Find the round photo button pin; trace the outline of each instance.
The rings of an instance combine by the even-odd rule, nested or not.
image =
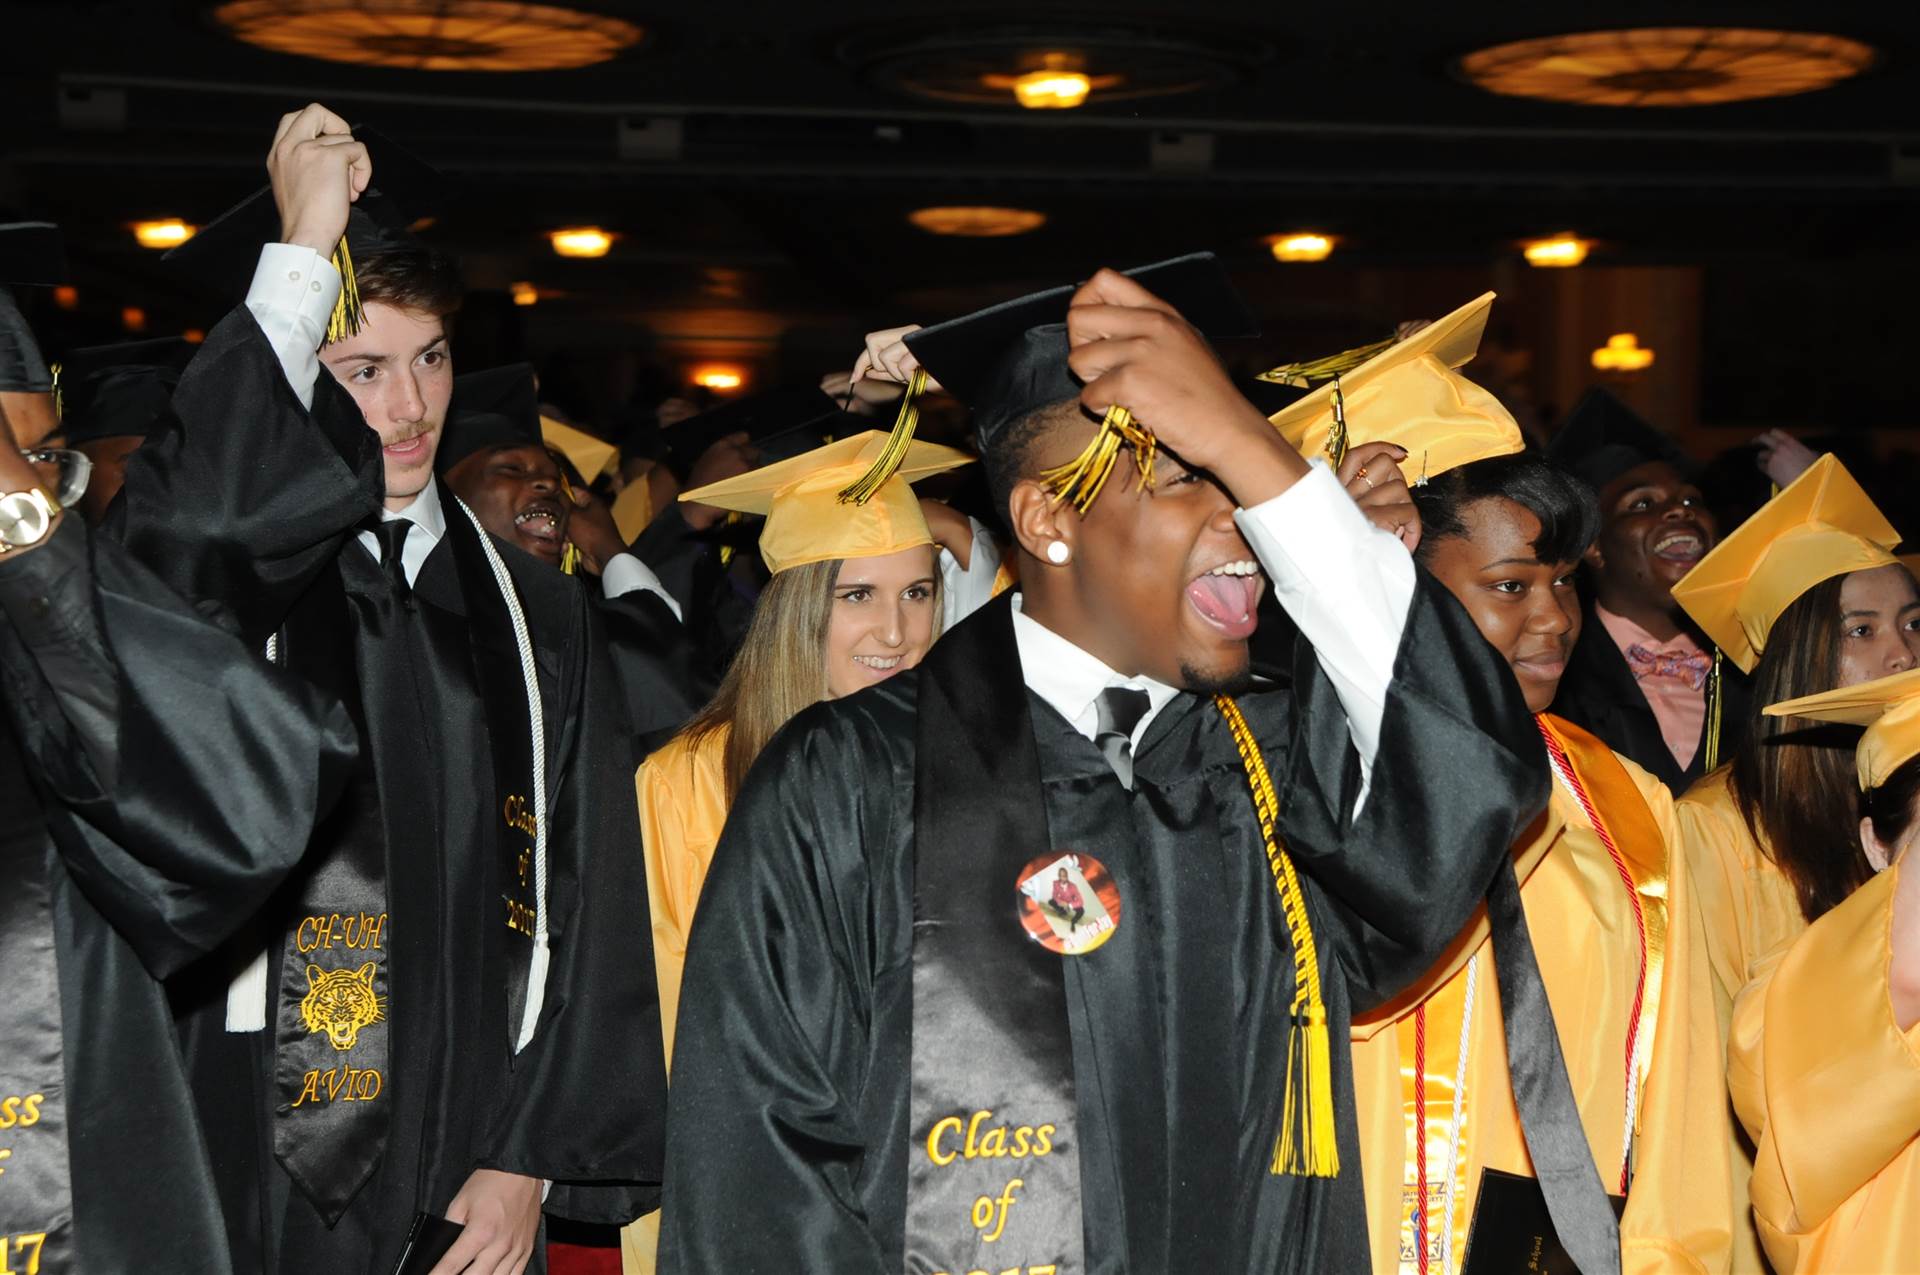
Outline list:
[[[1030,937],[1049,950],[1064,955],[1084,955],[1102,946],[1116,931],[1121,918],[1121,896],[1111,875],[1102,861],[1084,852],[1057,851],[1035,858],[1023,868],[1016,884],[1016,908],[1020,920]]]

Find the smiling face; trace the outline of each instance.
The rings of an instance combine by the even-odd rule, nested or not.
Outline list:
[[[1717,538],[1717,524],[1704,506],[1699,488],[1684,479],[1669,462],[1655,461],[1636,466],[1604,485],[1599,493],[1602,522],[1601,533],[1586,558],[1596,571],[1599,603],[1615,613],[1673,609],[1671,589],[1712,548]]]
[[[452,393],[452,369],[443,318],[371,300],[364,305],[362,328],[356,335],[321,349],[320,360],[357,402],[369,426],[382,438],[387,509],[404,509],[433,479],[433,462]]]
[[[1532,713],[1544,712],[1551,703],[1580,630],[1581,612],[1574,582],[1575,562],[1540,562],[1533,546],[1541,534],[1541,519],[1516,501],[1490,496],[1465,507],[1459,514],[1466,534],[1446,537],[1423,546],[1421,558],[1439,581],[1459,600],[1484,637],[1508,661]]]
[[[1896,563],[1848,574],[1842,581],[1839,597],[1841,615],[1837,685],[1850,686],[1907,670],[1920,660],[1920,588],[1904,565]]]
[[[448,484],[473,510],[489,533],[557,565],[565,545],[571,506],[563,495],[560,468],[544,447],[529,444],[484,450],[462,459],[447,474]]]
[[[826,670],[829,695],[836,699],[882,681],[919,663],[934,640],[939,609],[936,549],[928,544],[881,556],[845,559],[833,585],[826,641]]]

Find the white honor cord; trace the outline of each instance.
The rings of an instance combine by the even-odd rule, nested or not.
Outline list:
[[[532,738],[534,819],[536,824],[534,862],[535,898],[535,930],[525,1006],[513,1050],[517,1053],[531,1040],[542,1008],[550,957],[547,905],[548,885],[548,829],[544,715],[533,648],[521,603],[506,567],[484,526],[465,502],[455,501],[473,524],[512,619],[528,702]]]
[[[1448,1275],[1452,1267],[1452,1241],[1458,1192],[1456,1188],[1463,1138],[1467,1077],[1471,1046],[1471,1030],[1476,1004],[1478,953],[1468,962],[1458,1047],[1458,1057],[1449,1142],[1449,1152],[1443,1196],[1444,1202],[1440,1275]]]

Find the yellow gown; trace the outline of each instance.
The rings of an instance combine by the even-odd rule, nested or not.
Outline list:
[[[1875,1275],[1920,1271],[1920,1026],[1903,1033],[1896,1024],[1889,997],[1890,919],[1898,871],[1916,869],[1908,863],[1880,874],[1807,929],[1740,1001],[1734,1043],[1733,1100],[1757,1147],[1752,1192],[1754,1213],[1767,1253],[1779,1275]]]
[[[1734,1010],[1744,990],[1765,974],[1807,927],[1792,885],[1755,838],[1735,802],[1730,785],[1730,767],[1722,767],[1699,780],[1674,806],[1695,901],[1703,926],[1713,1008],[1721,1038],[1727,1041],[1731,1084],[1737,1089],[1743,1082],[1738,1073],[1756,1054],[1753,1040],[1741,1038],[1758,1020],[1737,1018]],[[1749,1206],[1749,1183],[1753,1170],[1753,1147],[1734,1124],[1731,1152],[1736,1219],[1732,1272],[1736,1275],[1752,1275],[1768,1270]]]
[[[1632,1008],[1641,970],[1640,924],[1626,883],[1574,794],[1558,781],[1536,834],[1515,849],[1523,902],[1563,1045],[1570,1078],[1603,1185],[1618,1193],[1627,1139],[1627,1038],[1630,1027],[1652,1036],[1637,1043],[1634,1180],[1621,1230],[1625,1273],[1725,1271],[1732,1227],[1732,1196],[1724,1151],[1730,1137],[1718,1036],[1712,1016],[1697,1007],[1710,996],[1683,865],[1668,852],[1676,837],[1671,798],[1662,783],[1621,758],[1611,805],[1596,794],[1595,769],[1615,756],[1590,735],[1551,719],[1630,867],[1648,926],[1648,995],[1659,994],[1636,1021]],[[1417,1013],[1424,1005],[1429,1272],[1459,1271],[1482,1168],[1532,1173],[1509,1080],[1488,928],[1483,909],[1425,980],[1354,1026],[1353,1054],[1363,1176],[1375,1275],[1419,1275],[1411,1207],[1419,1197],[1412,1082]],[[1614,810],[1631,804],[1636,791],[1645,813]],[[1449,1231],[1447,1261],[1442,1261],[1440,1236]],[[1663,911],[1671,922],[1662,943],[1659,925]],[[1723,1153],[1689,1154],[1703,1146]]]
[[[727,815],[723,760],[730,731],[722,728],[702,736],[697,743],[684,732],[647,758],[636,777],[654,951],[667,1062],[671,1072],[679,993],[694,910]],[[654,1275],[660,1215],[656,1210],[622,1229],[623,1275]]]

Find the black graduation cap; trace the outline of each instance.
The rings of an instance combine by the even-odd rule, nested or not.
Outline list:
[[[375,128],[355,127],[352,135],[366,147],[373,172],[368,187],[351,206],[345,240],[351,258],[359,261],[379,252],[417,243],[409,228],[417,221],[435,216],[450,197],[447,179]],[[225,295],[239,296],[249,287],[262,245],[278,241],[283,227],[270,185],[258,190],[163,256],[163,260],[189,271]]]
[[[443,475],[462,460],[484,450],[514,446],[544,446],[534,370],[530,364],[520,363],[456,376],[444,432],[435,459],[436,470]]]
[[[17,222],[0,225],[0,285],[53,286],[67,281],[68,267],[61,233],[56,225],[46,222]]]
[[[971,408],[975,442],[984,454],[1005,427],[1040,410],[1078,397],[1082,387],[1067,366],[1066,310],[1077,286],[1071,284],[1010,301],[908,334],[906,344],[939,385]],[[1212,253],[1203,251],[1123,272],[1172,306],[1211,341],[1258,335],[1256,322]]]
[[[875,419],[845,413],[839,402],[815,386],[801,389],[775,391],[727,403],[662,429],[670,465],[678,474],[685,475],[704,452],[721,438],[744,431],[764,462],[793,458],[817,446],[828,437],[841,437],[875,428]]]
[[[1654,461],[1666,461],[1685,476],[1697,471],[1697,463],[1666,434],[1652,425],[1606,388],[1594,387],[1579,402],[1546,447],[1547,457],[1598,489],[1630,469]]]
[[[60,365],[61,432],[68,443],[75,444],[110,437],[147,436],[168,416],[173,387],[197,348],[183,339],[172,337],[81,348],[70,353]]]

